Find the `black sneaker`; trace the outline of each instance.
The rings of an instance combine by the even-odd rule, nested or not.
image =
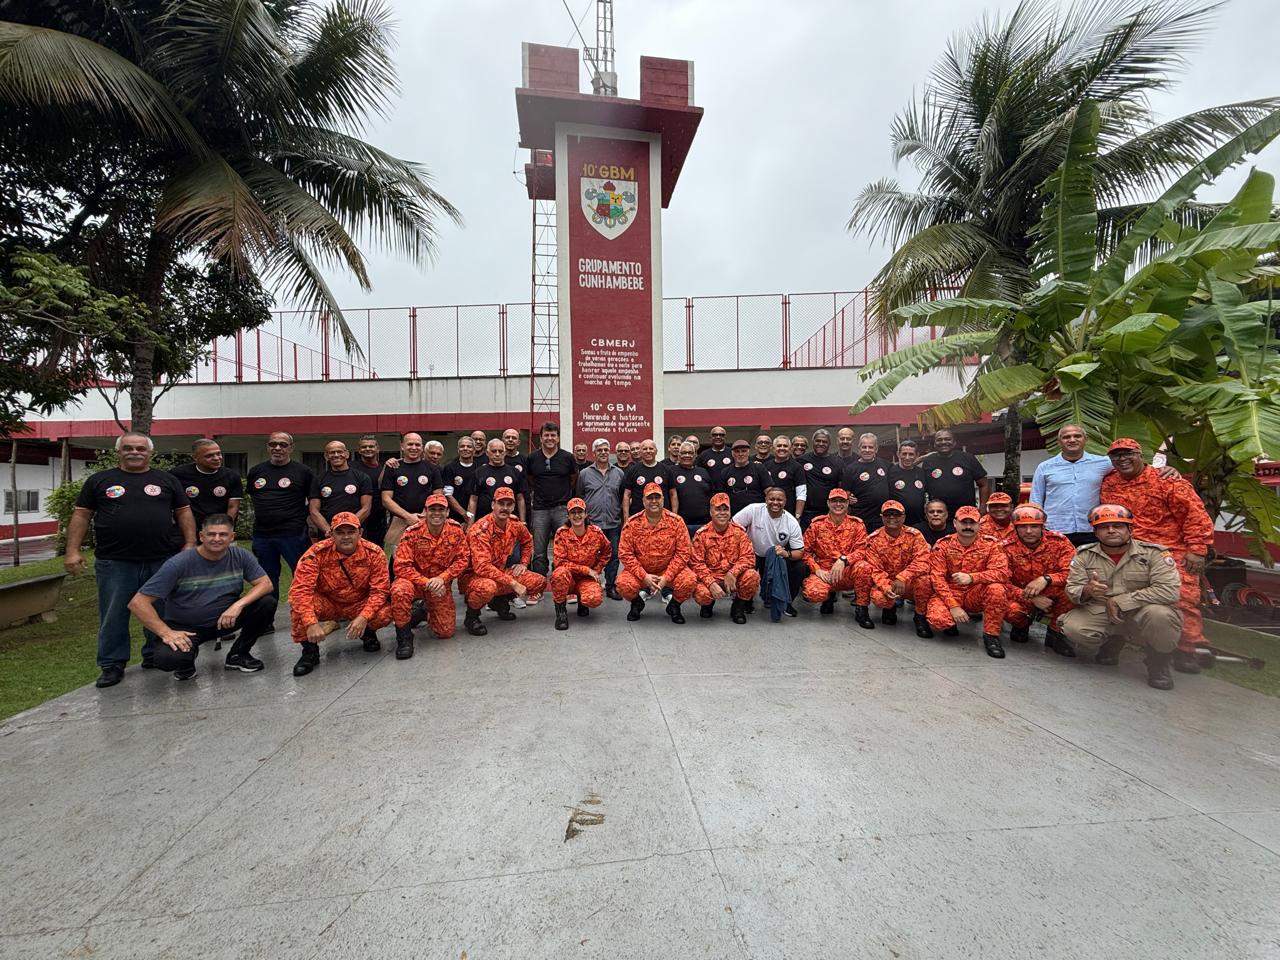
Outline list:
[[[859,627],[869,630],[874,630],[875,626],[872,620],[867,606],[858,604],[854,606],[855,621]]]
[[[264,665],[262,661],[252,656],[251,652],[232,652],[227,655],[224,666],[225,670],[237,670],[248,673],[264,670]]]
[[[158,669],[158,668],[153,658],[149,657],[142,657],[140,664],[140,668],[145,670]]]
[[[196,677],[196,670],[194,666],[191,666],[174,671],[173,676],[175,681],[186,681]]]
[[[124,675],[124,671],[122,667],[118,666],[106,666],[102,668],[100,675],[95,682],[96,688],[106,688],[120,683]]]
[[[1196,653],[1179,648],[1174,651],[1172,657],[1172,666],[1175,671],[1187,674],[1197,674],[1201,672],[1201,667]]]
[[[786,616],[793,618],[797,618],[798,613],[792,604],[788,603],[785,607],[783,611]]]
[[[630,602],[630,609],[626,616],[627,621],[638,621],[645,605],[644,600],[638,597]]]
[[[367,652],[376,652],[381,649],[381,645],[376,633],[372,628],[368,628],[364,633],[362,639],[363,650]]]

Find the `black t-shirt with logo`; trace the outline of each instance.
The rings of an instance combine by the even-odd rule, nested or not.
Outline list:
[[[710,521],[710,499],[716,488],[711,470],[702,464],[696,464],[691,467],[676,466],[674,473],[674,488],[678,495],[678,514],[688,524],[704,524]]]
[[[759,462],[749,461],[745,466],[739,466],[735,463],[725,468],[720,477],[721,488],[730,495],[731,509],[734,515],[751,503],[764,503],[764,489],[770,485],[768,474]]]
[[[838,456],[810,453],[800,460],[804,473],[804,481],[807,489],[805,513],[819,515],[827,513],[828,509],[827,502],[830,491],[839,485],[844,465]]]
[[[762,465],[769,479],[769,486],[778,486],[786,492],[786,504],[785,509],[789,512],[794,512],[797,502],[796,487],[805,483],[803,466],[800,461],[794,458],[790,458],[780,463],[775,459],[771,459]]]
[[[960,506],[976,504],[975,482],[986,477],[987,473],[978,459],[965,451],[953,450],[946,458],[936,452],[929,454],[919,462],[926,475],[926,489],[930,499],[938,499],[946,503],[952,517]]]
[[[880,528],[880,510],[885,500],[894,499],[890,493],[889,474],[890,464],[877,457],[870,461],[855,459],[847,464],[842,475],[841,486],[856,500],[850,504],[850,514],[862,520],[869,531]]]
[[[211,473],[203,472],[194,462],[177,465],[169,472],[182,483],[196,520],[197,530],[204,517],[214,514],[227,512],[229,500],[243,498],[242,481],[238,474],[224,466]]]
[[[168,472],[152,469],[141,472],[129,472],[119,468],[112,468],[92,474],[85,480],[75,505],[94,511],[95,554],[98,558],[138,562],[163,560],[177,552],[182,542],[175,534],[174,511],[190,505],[181,482]]]
[[[247,490],[252,500],[254,511],[254,535],[263,537],[294,536],[305,534],[308,514],[308,501],[314,476],[310,468],[292,459],[279,467],[267,460],[252,467],[247,474]]]
[[[442,489],[444,485],[440,469],[427,460],[412,462],[401,460],[396,468],[387,467],[384,471],[380,490],[391,491],[393,502],[410,513],[419,514],[423,512],[426,500],[432,491]]]
[[[891,466],[889,472],[890,498],[902,502],[906,510],[905,521],[909,526],[923,523],[925,519],[924,509],[927,498],[926,489],[926,476],[924,471],[918,464],[908,469],[895,464]]]
[[[623,489],[631,491],[631,495],[629,515],[633,515],[643,510],[643,497],[644,487],[651,482],[657,483],[664,488],[664,507],[671,509],[671,492],[674,486],[674,478],[670,469],[665,461],[658,461],[652,467],[636,461],[625,470]]]
[[[494,492],[501,487],[509,487],[517,497],[527,492],[527,487],[524,473],[505,463],[497,468],[487,461],[476,468],[471,492],[477,499],[475,514],[478,520],[492,511],[492,500]]]
[[[515,470],[519,476],[526,479],[526,492],[527,490],[527,455],[518,453],[515,454],[507,453],[504,461],[505,465]]]
[[[380,475],[383,469],[383,461],[371,466],[366,464],[358,457],[350,461],[350,468],[364,474],[369,480],[373,494],[370,511],[366,524],[370,526],[381,526],[385,519],[385,512],[381,504],[381,498],[378,492],[380,488]]]
[[[942,530],[934,530],[928,527],[927,521],[912,525],[923,533],[927,542],[931,547],[939,540],[944,537],[955,533],[955,528],[950,517]]]
[[[373,496],[374,491],[367,475],[349,468],[345,471],[339,472],[327,470],[313,480],[310,494],[311,498],[320,500],[319,512],[327,522],[340,512],[358,513],[361,507],[361,496],[366,495]]]
[[[537,509],[548,509],[565,505],[570,498],[577,472],[577,464],[572,454],[560,448],[549,457],[540,449],[527,455],[526,464],[529,485],[532,492],[532,508]]]
[[[469,497],[473,491],[474,477],[480,461],[475,459],[469,464],[464,464],[456,458],[445,465],[442,471],[444,483],[447,490],[451,487],[451,494],[464,509],[464,513],[457,518],[465,521],[465,510]]]
[[[696,462],[710,470],[715,481],[719,483],[722,474],[733,462],[731,451],[729,447],[724,447],[717,451],[712,448],[705,449],[698,454]]]

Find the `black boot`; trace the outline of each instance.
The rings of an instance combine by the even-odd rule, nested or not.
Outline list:
[[[943,635],[947,637],[955,637],[959,636],[959,631],[957,626],[953,625],[943,630]]]
[[[1179,648],[1172,653],[1172,666],[1177,672],[1189,674],[1198,674],[1201,670],[1197,655],[1193,652]]]
[[[309,674],[319,664],[319,648],[317,643],[303,641],[301,645],[301,655],[293,669],[293,676],[300,677]]]
[[[505,596],[495,597],[490,604],[490,608],[498,614],[498,618],[503,621],[508,621],[515,620],[516,616],[511,610],[511,603],[510,596]]]
[[[821,603],[819,610],[821,615],[830,615],[834,613],[834,600],[829,597]]]
[[[699,616],[704,619],[711,619],[713,615],[714,605],[714,600],[712,603],[704,605],[700,605],[700,611]]]
[[[1095,655],[1095,663],[1106,666],[1113,666],[1118,664],[1120,656],[1126,641],[1124,635],[1118,635],[1110,638],[1105,642]]]
[[[1150,687],[1160,690],[1172,690],[1174,685],[1170,672],[1170,665],[1176,655],[1169,653],[1158,653],[1148,649],[1145,660],[1147,668],[1148,677],[1147,682]]]
[[[261,671],[264,666],[263,662],[252,655],[251,650],[256,638],[246,641],[242,634],[234,642],[225,660],[224,670],[238,670],[245,673]]]
[[[415,599],[412,604],[411,609],[411,616],[408,625],[411,629],[427,622],[428,616],[425,601],[420,599]]]
[[[933,638],[934,633],[925,616],[916,612],[913,616],[913,621],[917,636],[923,639]]]
[[[734,598],[731,606],[730,619],[737,624],[744,624],[746,620],[745,602]]]
[[[555,630],[567,630],[569,626],[568,620],[567,603],[555,603]]]
[[[645,605],[644,599],[637,597],[630,602],[630,609],[626,616],[626,619],[633,622],[638,620]]]
[[[1010,641],[1018,643],[1027,643],[1029,640],[1029,626],[1015,626],[1011,626],[1010,635]]]
[[[1068,658],[1074,658],[1076,655],[1074,649],[1069,642],[1061,632],[1054,630],[1048,630],[1046,633],[1045,644],[1046,649],[1052,650],[1061,656]]]
[[[581,598],[579,598],[579,602],[577,608],[577,616],[581,618],[590,616],[590,608],[585,604],[581,602]]]
[[[882,610],[881,617],[881,624],[886,625],[896,625],[897,621],[897,614],[896,605]]]
[[[371,628],[367,628],[364,633],[362,639],[362,643],[364,651],[369,652],[375,652],[381,650],[381,645],[375,630]]]
[[[678,624],[684,624],[686,621],[681,612],[681,605],[673,599],[670,599],[666,607],[666,610],[672,622]]]
[[[414,653],[414,638],[412,626],[396,626],[396,646],[395,657],[399,660],[405,660],[411,658]]]
[[[1000,635],[991,635],[983,634],[983,642],[988,656],[998,659],[1005,658],[1006,655],[1002,645]]]
[[[854,606],[855,620],[859,627],[869,630],[873,630],[875,625],[870,616],[868,606],[857,604]]]
[[[480,610],[468,606],[464,619],[464,625],[470,635],[477,636],[483,636],[487,635],[487,629],[480,619]]]
[[[746,614],[755,614],[755,606],[753,600],[748,600],[750,601],[745,601],[744,610]]]

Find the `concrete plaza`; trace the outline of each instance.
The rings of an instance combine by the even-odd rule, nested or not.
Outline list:
[[[1057,958],[1154,960],[1280,957],[1280,701],[1203,676],[1177,676],[1173,693],[1148,689],[1138,653],[1113,670],[1010,644],[1007,661],[989,660],[975,639],[918,641],[907,618],[896,628],[856,629],[847,605],[825,619],[805,605],[797,621],[730,624],[726,610],[675,628],[657,608],[628,625],[620,603],[555,633],[549,599],[507,624],[488,617],[489,637],[421,640],[412,661],[394,661],[389,628],[380,654],[331,637],[315,674],[292,678],[295,650],[284,627],[258,647],[268,669],[254,676],[223,672],[220,654],[206,648],[192,683],[132,667],[115,689],[81,689],[0,724],[0,884],[4,889],[0,958],[56,958],[688,958]]]

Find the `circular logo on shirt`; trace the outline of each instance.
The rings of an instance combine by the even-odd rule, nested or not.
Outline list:
[[[525,467],[521,464],[515,464],[514,469],[519,472],[523,472]]]
[[[266,477],[259,477],[255,479],[254,484],[255,489],[262,489],[266,486],[267,482]]]
[[[787,476],[787,472],[784,470],[778,472],[778,479],[785,479]]]
[[[748,475],[743,478],[744,484],[751,484],[753,481],[753,476]]]
[[[420,475],[416,478],[419,485],[424,485],[428,483],[429,478],[425,475]]]
[[[505,484],[510,485],[514,482],[513,477],[509,476],[504,476],[503,479]]]
[[[935,467],[930,473],[930,477],[936,479],[941,477],[942,473],[941,469]]]
[[[870,479],[870,474],[865,471],[859,474],[859,480],[865,482]]]
[[[901,480],[896,480],[898,481],[894,481],[893,485],[895,489],[900,490],[905,489],[905,481]]]
[[[459,475],[455,475],[454,480],[454,486],[460,486],[464,483],[464,478]]]
[[[954,466],[951,471],[953,475],[959,477],[964,474],[964,468],[960,466]]]
[[[726,480],[727,486],[733,487],[736,482],[735,478],[731,477]]]
[[[214,496],[219,497],[224,497],[227,493],[227,488],[220,486],[216,486],[212,491]]]
[[[200,492],[199,487],[192,485],[185,487],[184,492],[188,498],[194,498],[198,496]]]
[[[698,482],[703,482],[704,477],[700,474],[694,473],[694,480]]]
[[[677,484],[681,484],[685,483],[686,479],[685,475],[681,475],[676,478]]]
[[[291,487],[291,479],[287,477],[281,477],[278,481],[278,485],[281,489]]]
[[[829,466],[824,466],[822,469],[822,473],[825,475],[830,475],[832,472],[832,468]]]
[[[358,487],[354,484],[347,484],[344,488],[345,493],[350,494],[356,494]]]
[[[402,487],[407,486],[409,480],[407,476],[403,475],[396,476],[396,485]]]
[[[732,456],[726,456],[721,459],[721,465],[728,466],[732,461]]]
[[[328,485],[321,487],[320,491],[322,498],[328,498],[332,493],[332,488]]]
[[[492,487],[496,485],[496,479],[493,477],[486,477],[485,482],[487,486]]]
[[[924,485],[922,481],[918,479],[913,481],[914,488],[919,489],[923,489]]]
[[[126,492],[124,487],[120,485],[111,485],[104,492],[106,497],[110,499],[116,499],[122,497]]]
[[[807,472],[813,469],[813,463],[805,463],[802,468]]]
[[[876,473],[883,478],[886,474],[884,468],[877,468]]]
[[[149,484],[144,487],[144,492],[149,496],[159,496],[162,492],[160,486],[153,484]]]
[[[660,485],[662,485],[664,481],[664,478],[660,476],[655,476],[652,480],[653,483]]]

